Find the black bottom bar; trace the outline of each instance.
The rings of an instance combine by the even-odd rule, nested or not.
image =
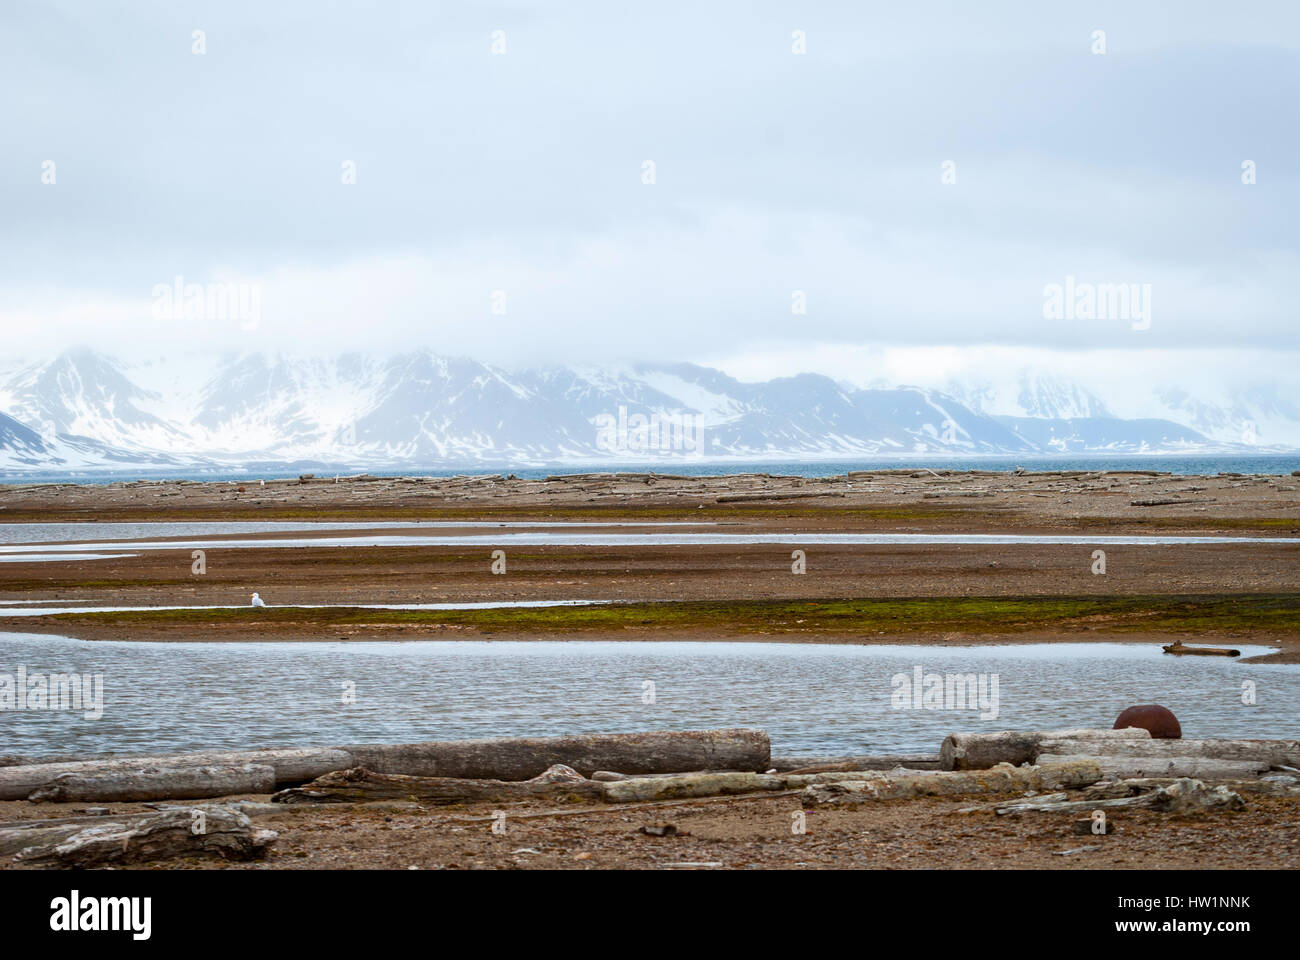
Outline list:
[[[1129,871],[990,872],[930,871],[869,872],[779,871],[568,872],[162,871],[0,872],[0,911],[7,950],[31,944],[148,942],[170,946],[241,944],[247,948],[333,949],[351,943],[374,949],[413,939],[433,949],[467,937],[500,947],[507,929],[518,950],[561,940],[580,947],[689,936],[692,948],[708,942],[778,937],[812,947],[822,938],[814,932],[839,929],[854,936],[896,931],[919,944],[932,937],[936,948],[980,933],[1041,932],[1043,945],[1106,941],[1180,944],[1193,937],[1220,948],[1278,938],[1293,927],[1292,876],[1282,871],[1217,872]],[[148,941],[136,941],[132,926],[143,933],[144,913],[123,912],[110,903],[104,916],[118,916],[118,931],[53,930],[52,921],[71,927],[73,890],[79,906],[76,927],[90,922],[101,906],[94,898],[148,898]]]

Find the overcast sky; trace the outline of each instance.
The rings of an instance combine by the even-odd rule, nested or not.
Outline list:
[[[814,366],[844,377],[880,348],[897,357],[952,357],[951,348],[994,347],[1067,357],[1074,351],[1145,351],[1175,371],[1181,350],[1201,364],[1228,346],[1243,363],[1296,350],[1300,5],[1292,2],[884,3],[594,3],[78,2],[7,0],[0,7],[1,322],[12,351],[43,352],[82,342],[128,354],[140,344],[308,349],[429,347],[502,363],[700,360],[759,377]],[[1044,285],[1080,282],[1150,285],[1150,329],[1119,319],[1045,318]],[[156,317],[157,284],[243,282],[260,294],[258,319]],[[796,290],[806,298],[806,315],[791,312]]]

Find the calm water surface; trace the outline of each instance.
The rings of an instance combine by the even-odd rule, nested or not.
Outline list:
[[[442,546],[508,547],[519,546],[606,546],[613,547],[777,544],[803,546],[826,545],[918,545],[949,544],[980,545],[1117,545],[1167,547],[1191,544],[1246,546],[1266,544],[1300,545],[1300,537],[1153,536],[1116,535],[932,534],[817,533],[805,534],[694,533],[496,532],[468,535],[439,535],[411,534],[249,539],[209,539],[176,541],[128,540],[99,543],[0,544],[0,562],[56,562],[62,560],[136,556],[138,552],[237,549],[342,548]],[[87,553],[89,547],[105,551],[132,551],[109,554]]]
[[[1155,644],[1074,644],[971,647],[679,642],[448,641],[189,644],[94,642],[20,634],[0,634],[0,671],[103,673],[105,710],[97,721],[72,712],[0,711],[0,753],[164,752],[219,747],[409,741],[474,737],[750,726],[768,730],[776,753],[830,754],[899,751],[934,752],[948,731],[1109,725],[1126,705],[1157,702],[1174,709],[1187,736],[1300,737],[1300,665],[1247,665],[1224,659],[1165,656]],[[912,675],[917,665],[927,673],[979,673],[998,676],[999,716],[982,720],[975,710],[893,709],[894,674]],[[1242,704],[1244,680],[1254,681],[1256,706]],[[357,703],[341,703],[342,683],[355,683]],[[642,703],[646,680],[654,683],[655,703]],[[1241,647],[1246,656],[1266,648]]]
[[[714,526],[713,522],[655,521],[635,522],[477,521],[228,521],[98,522],[0,523],[0,544],[97,541],[159,537],[209,536],[256,533],[375,529],[469,528],[676,527]]]
[[[365,609],[388,610],[462,610],[516,608],[538,608],[568,606],[588,606],[612,603],[608,600],[580,600],[518,600],[418,603],[362,604],[358,603],[340,604],[267,604],[263,609]],[[187,610],[244,610],[257,609],[246,603],[238,605],[145,606],[111,606],[107,605],[64,607],[32,606],[13,606],[14,601],[1,601],[0,615],[7,617],[36,617],[78,613],[141,612]],[[52,601],[37,601],[37,603],[48,603]]]

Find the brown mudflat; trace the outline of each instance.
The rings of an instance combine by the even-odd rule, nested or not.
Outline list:
[[[1105,573],[1098,573],[1093,545],[926,544],[804,547],[806,573],[796,575],[790,544],[629,547],[519,546],[508,549],[506,573],[492,573],[490,533],[479,546],[208,550],[203,574],[195,574],[189,547],[118,559],[0,565],[0,599],[141,605],[244,605],[256,589],[273,607],[210,617],[101,615],[38,620],[0,617],[0,629],[70,633],[88,639],[210,640],[385,639],[568,636],[577,638],[698,639],[735,637],[806,642],[1000,642],[1058,640],[1278,642],[1283,663],[1300,654],[1293,614],[1251,618],[1254,607],[1295,595],[1297,552],[1293,543],[1106,546]],[[677,478],[661,475],[573,476],[543,481],[495,477],[314,479],[241,484],[172,482],[0,487],[0,520],[326,519],[551,522],[708,522],[708,532],[779,535],[821,532],[1183,534],[1300,538],[1300,478],[1074,473],[1025,475],[903,471],[814,479],[757,475]],[[465,602],[577,600],[735,604],[734,613],[641,607],[618,620],[577,607],[550,616],[470,613],[408,618],[284,611],[285,605]],[[814,605],[854,599],[880,601],[892,599],[929,602],[926,616],[827,620]],[[1178,597],[1218,597],[1242,615],[1171,618],[1167,609]],[[1088,605],[1091,598],[1152,598],[1149,609],[1112,610]],[[989,616],[934,607],[942,597],[987,604]],[[437,532],[484,534],[484,528],[450,527]],[[1152,507],[1132,505],[1181,498],[1190,502]],[[1063,607],[1034,603],[1052,598],[1075,598]],[[93,525],[80,538],[95,540]]]
[[[418,809],[409,804],[287,808],[284,813],[257,817],[255,822],[280,834],[267,859],[252,864],[193,859],[167,862],[168,868],[293,869],[377,868],[382,869],[950,869],[1296,869],[1300,864],[1296,827],[1300,799],[1250,796],[1245,811],[1198,817],[1178,817],[1142,810],[1116,811],[1109,817],[1115,832],[1102,837],[1072,833],[1073,816],[1052,814],[996,817],[991,797],[926,798],[868,803],[856,808],[807,810],[805,835],[792,834],[793,815],[801,808],[797,794],[721,798],[653,805],[558,808],[535,802],[509,806],[504,835],[490,832],[495,805]],[[84,812],[84,805],[0,802],[0,820],[53,818]],[[659,837],[640,833],[642,825],[675,824],[676,835]],[[114,814],[144,808],[138,804],[112,804]],[[984,808],[975,814],[957,812],[975,805]]]

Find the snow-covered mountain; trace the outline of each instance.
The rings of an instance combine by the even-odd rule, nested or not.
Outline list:
[[[1171,418],[1187,424],[1203,434],[1214,439],[1251,445],[1263,443],[1287,443],[1300,446],[1300,398],[1285,393],[1276,383],[1258,382],[1231,388],[1210,390],[1200,389],[1196,395],[1181,386],[1158,386],[1153,392],[1154,398]]]
[[[1099,397],[1072,380],[1035,371],[1021,370],[999,382],[986,379],[974,381],[950,378],[945,387],[945,391],[960,399],[974,410],[996,416],[1059,419],[1106,417],[1114,416]]]
[[[1081,370],[1078,378],[1036,370],[1017,369],[996,377],[949,378],[941,388],[974,409],[1010,423],[1007,418],[1088,422],[1068,448],[1091,448],[1100,441],[1097,431],[1105,421],[1115,420],[1128,426],[1108,428],[1109,436],[1126,437],[1129,443],[1143,437],[1154,447],[1161,430],[1172,439],[1166,428],[1140,424],[1144,421],[1169,421],[1182,427],[1188,442],[1217,444],[1269,451],[1300,448],[1300,395],[1294,387],[1264,380],[1245,383],[1217,382],[1178,383],[1169,381],[1170,370],[1162,375],[1121,376],[1121,388],[1112,387],[1106,402],[1081,381],[1089,377],[1115,382],[1115,371]],[[1019,433],[1027,438],[1043,436],[1042,424],[1027,424]],[[1051,434],[1060,438],[1060,429]]]
[[[37,466],[47,461],[51,453],[50,449],[42,440],[39,434],[10,417],[0,414],[0,452],[11,464]]]
[[[220,467],[256,463],[352,465],[368,467],[644,462],[665,459],[732,460],[830,459],[895,454],[978,454],[1192,452],[1257,450],[1247,439],[1227,437],[1237,412],[1171,393],[1163,402],[1171,419],[1115,417],[1098,396],[1066,380],[1024,375],[1013,386],[951,383],[944,391],[903,386],[860,389],[812,373],[747,384],[711,368],[688,364],[595,368],[539,368],[514,371],[421,350],[394,355],[297,356],[274,354],[119,359],[84,349],[10,369],[0,388],[0,467],[15,470],[164,466]],[[1297,405],[1264,391],[1251,399],[1251,412],[1300,425]]]

